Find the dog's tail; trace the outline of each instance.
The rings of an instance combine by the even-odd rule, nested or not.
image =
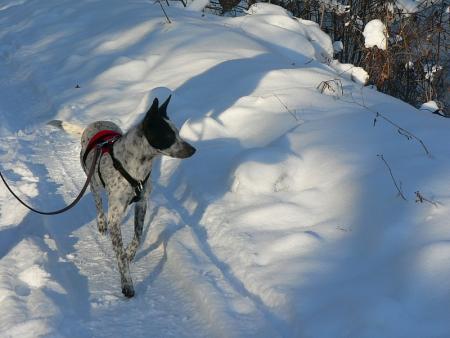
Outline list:
[[[73,135],[80,135],[82,134],[84,129],[83,127],[76,124],[63,121],[59,120],[52,120],[47,123],[47,124],[58,128],[65,131],[66,132]]]

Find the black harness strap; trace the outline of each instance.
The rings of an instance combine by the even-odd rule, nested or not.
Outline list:
[[[101,174],[100,167],[101,159],[103,155],[103,152],[100,156],[100,158],[98,164],[97,173],[103,186],[104,187],[105,187],[105,183]]]
[[[135,193],[135,197],[131,200],[130,204],[131,204],[138,201],[142,199],[142,192],[143,194],[145,184],[146,184],[151,173],[151,169],[143,181],[138,181],[131,176],[125,169],[121,163],[114,155],[112,149],[109,153],[112,159],[114,168],[121,173],[121,174],[129,183],[134,189]]]
[[[143,181],[139,181],[133,178],[126,170],[118,159],[114,156],[113,151],[113,144],[121,137],[117,137],[117,134],[106,133],[105,134],[106,130],[102,136],[108,137],[106,140],[102,137],[98,137],[93,143],[100,142],[96,144],[101,150],[101,155],[98,164],[97,172],[103,187],[105,187],[105,183],[101,174],[100,167],[101,157],[105,153],[109,153],[113,162],[114,167],[128,182],[134,189],[135,195],[130,202],[130,204],[137,202],[142,199],[142,193],[143,193],[145,184],[146,184],[151,173],[151,169]],[[89,145],[83,157],[84,162],[85,161],[89,152],[92,148]]]

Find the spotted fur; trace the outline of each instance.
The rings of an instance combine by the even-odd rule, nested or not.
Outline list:
[[[90,184],[90,188],[94,198],[97,211],[97,223],[99,232],[105,234],[109,230],[113,248],[117,259],[121,280],[122,293],[127,297],[133,297],[134,290],[128,263],[134,258],[141,241],[144,220],[146,212],[148,196],[151,190],[151,180],[149,179],[144,187],[141,199],[134,203],[135,208],[134,225],[134,237],[126,249],[123,245],[120,225],[129,204],[135,196],[135,190],[125,178],[114,168],[111,156],[105,152],[96,165],[96,172]],[[187,158],[194,154],[195,148],[183,140],[179,135],[178,131],[170,121],[167,115],[167,107],[171,96],[159,107],[158,98],[154,100],[143,121],[131,129],[115,142],[112,150],[114,156],[134,179],[142,182],[151,170],[153,161],[156,156],[163,155],[178,158]],[[83,168],[86,174],[91,166],[95,151],[90,152],[86,159],[86,163],[83,163],[83,157],[90,140],[98,132],[102,130],[111,130],[123,133],[116,124],[106,121],[96,121],[85,128],[81,137],[81,150],[80,157]],[[103,210],[100,191],[103,187],[98,171],[104,181],[109,203],[107,219]]]

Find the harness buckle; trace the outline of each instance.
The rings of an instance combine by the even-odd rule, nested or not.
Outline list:
[[[115,136],[111,138],[102,142],[97,143],[96,146],[98,148],[102,148],[107,145],[110,144],[112,144],[120,138],[120,136]]]
[[[135,195],[131,201],[130,200],[130,204],[136,202],[140,201],[142,199],[142,195],[144,188],[143,182],[141,181],[139,181],[135,187]]]
[[[140,197],[144,189],[143,183],[140,181],[139,181],[135,189],[136,193],[136,195]]]

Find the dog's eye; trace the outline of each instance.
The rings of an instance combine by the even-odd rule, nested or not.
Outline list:
[[[151,120],[153,122],[148,124],[144,132],[147,139],[151,146],[159,150],[169,149],[176,141],[176,135],[168,123],[162,119]]]
[[[165,139],[159,140],[157,141],[152,144],[153,147],[159,150],[162,150],[170,148],[173,145],[174,141],[170,138],[163,138]]]

